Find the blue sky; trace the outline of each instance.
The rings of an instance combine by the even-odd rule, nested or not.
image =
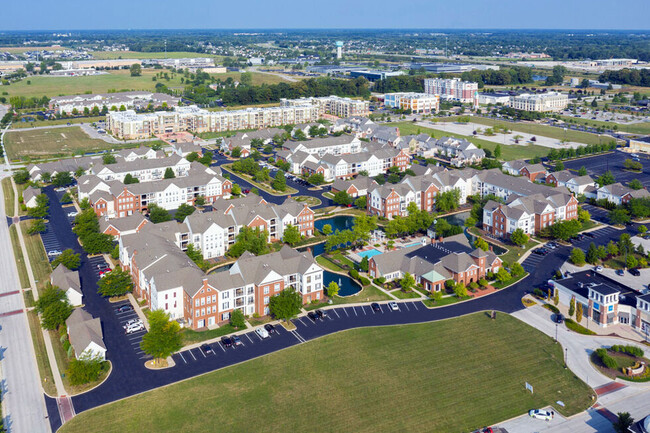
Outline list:
[[[0,10],[3,17],[0,30],[137,29],[179,29],[202,28],[214,29],[247,28],[457,28],[465,29],[470,28],[601,29],[649,29],[648,0],[500,0],[495,1],[479,0],[284,0],[277,1],[265,0],[110,0],[106,1],[80,0],[34,0],[30,2],[5,1]]]

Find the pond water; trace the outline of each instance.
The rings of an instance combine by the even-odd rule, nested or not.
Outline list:
[[[332,232],[335,232],[337,230],[342,231],[347,229],[351,229],[353,225],[354,217],[350,216],[336,216],[318,220],[317,219],[314,223],[315,228],[322,231],[323,225],[329,224],[332,228]]]
[[[445,220],[450,224],[453,225],[464,226],[465,221],[470,217],[470,211],[465,211],[467,212],[463,212],[452,215],[446,216],[441,218]]]
[[[341,275],[325,270],[323,275],[324,281],[324,289],[333,281],[337,283],[340,288],[338,295],[341,296],[348,296],[353,295],[361,291],[362,287],[352,279],[347,276]]]

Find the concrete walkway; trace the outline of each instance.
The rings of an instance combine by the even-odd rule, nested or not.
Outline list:
[[[57,364],[50,336],[47,330],[41,328],[50,366],[53,376],[58,396],[66,395],[66,391],[62,381],[60,372]],[[24,223],[22,222],[16,225],[17,232],[20,245],[22,251],[33,296],[35,301],[37,301],[39,296],[30,260],[20,225]],[[18,215],[18,192],[15,183],[12,178],[12,186],[14,190],[15,200],[15,215]]]

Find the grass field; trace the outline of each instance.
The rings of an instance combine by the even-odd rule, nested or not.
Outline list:
[[[428,431],[465,432],[522,414],[530,409],[550,405],[560,398],[567,406],[555,408],[567,416],[585,410],[590,404],[591,389],[563,367],[563,349],[549,337],[505,314],[499,314],[496,320],[489,319],[485,313],[435,323],[349,330],[177,384],[113,403],[78,415],[61,428],[64,433],[85,432],[90,424],[97,433],[132,431],[174,432],[178,431],[209,432],[220,430],[232,432],[267,431]],[[524,389],[525,381],[534,386],[534,395]]]
[[[11,238],[14,255],[18,272],[21,288],[26,288],[30,287],[29,279],[26,266],[25,260],[19,242],[16,225],[11,225],[9,228],[10,238]]]
[[[50,396],[57,396],[56,387],[53,378],[53,374],[51,370],[45,345],[43,333],[41,329],[40,319],[35,311],[28,311],[27,314],[30,330],[34,346],[38,368],[41,379],[41,384],[45,392]]]
[[[599,126],[607,128],[611,128],[616,124],[619,132],[623,132],[639,134],[650,134],[650,122],[637,123],[633,124],[624,124],[612,122],[608,122],[595,120],[561,116],[561,118],[565,121],[571,120],[572,122],[585,125],[598,127]]]
[[[43,120],[35,120],[31,122],[24,122],[20,121],[12,123],[12,129],[25,129],[29,128],[47,126],[64,125],[68,123],[74,124],[78,124],[82,123],[89,124],[99,121],[103,121],[107,118],[104,116],[92,116],[88,117],[67,118],[63,119]]]
[[[11,181],[11,178],[5,178],[1,181],[4,199],[4,204],[5,214],[8,216],[14,216],[15,212],[15,196]]]
[[[43,244],[39,235],[30,235],[26,233],[28,226],[32,222],[24,222],[20,224],[27,252],[36,284],[39,289],[43,288],[48,281],[52,270],[45,250]]]
[[[442,131],[431,128],[424,127],[408,122],[397,122],[388,125],[399,127],[401,135],[406,135],[422,133],[426,133],[436,138],[447,136],[466,139],[477,145],[484,149],[494,150],[498,143],[472,137]],[[550,149],[546,147],[535,145],[501,145],[502,153],[501,160],[529,159],[538,156],[542,157],[547,155]]]
[[[578,131],[568,130],[565,132],[563,128],[537,124],[529,122],[509,122],[493,119],[476,116],[471,116],[471,122],[485,125],[489,127],[497,125],[505,126],[513,131],[548,137],[559,140],[566,139],[573,142],[588,144],[599,144],[606,139],[595,134]]]
[[[123,51],[94,51],[90,53],[94,59],[102,60],[109,59],[153,59],[176,58],[188,58],[209,57],[217,59],[221,59],[224,57],[205,53],[187,52],[145,52]]]
[[[41,159],[45,158],[70,156],[78,152],[89,152],[117,148],[120,144],[111,144],[99,139],[91,139],[80,127],[74,126],[60,128],[11,130],[5,134],[5,148],[10,159]]]
[[[55,47],[53,46],[35,46],[31,45],[29,46],[5,47],[0,47],[0,51],[4,52],[8,52],[14,54],[20,54],[24,53],[28,51],[43,50],[49,50],[54,51],[64,49],[60,46]]]

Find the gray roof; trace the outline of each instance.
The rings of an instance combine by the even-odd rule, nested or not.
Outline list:
[[[51,284],[58,287],[63,290],[71,289],[81,294],[82,294],[80,281],[78,272],[70,270],[63,265],[64,264],[59,264],[54,270],[50,276]]]
[[[335,146],[347,144],[352,143],[356,138],[355,136],[344,134],[338,136],[331,136],[320,138],[316,138],[309,140],[297,142],[285,142],[284,147],[291,148],[292,145],[297,148],[299,144],[307,148],[314,149],[318,148]]]
[[[367,190],[373,186],[378,185],[376,181],[370,177],[362,176],[358,176],[354,179],[350,180],[336,179],[332,185],[332,188],[341,191],[346,191],[350,186],[354,185],[357,190]]]
[[[121,232],[134,230],[144,221],[148,221],[141,213],[135,213],[129,216],[107,220],[104,218],[99,218],[99,226],[102,233],[110,227],[114,227],[117,231],[121,233]]]
[[[70,338],[70,342],[77,354],[81,354],[88,346],[92,342],[105,349],[107,349],[103,341],[103,336],[100,318],[94,318],[87,312],[80,308],[76,308],[66,321],[67,330]]]
[[[33,198],[34,198],[42,193],[40,188],[34,188],[30,186],[24,190],[22,194],[23,198],[23,202],[26,204],[28,202]]]
[[[261,256],[256,256],[248,252],[244,253],[237,262],[240,276],[245,283],[249,284],[253,283],[258,284],[272,271],[273,271],[283,276],[298,273],[305,273],[312,265],[316,264],[315,260],[310,252],[299,252],[285,245],[279,252],[274,253]],[[230,273],[232,275],[238,272],[232,267]]]
[[[105,168],[114,173],[127,173],[141,170],[172,167],[177,165],[180,163],[187,163],[187,161],[182,157],[176,154],[173,154],[167,158],[153,159],[139,159],[131,161],[118,161],[117,163],[105,165],[102,163],[95,164],[92,169],[92,172],[96,174],[100,173]]]

